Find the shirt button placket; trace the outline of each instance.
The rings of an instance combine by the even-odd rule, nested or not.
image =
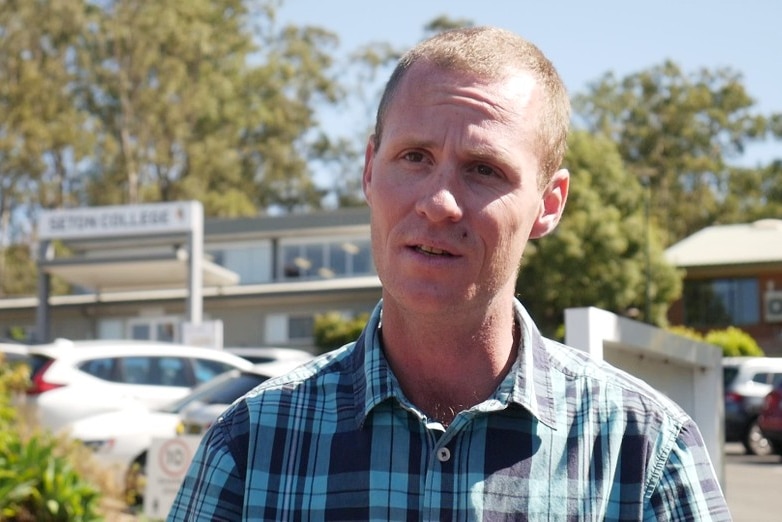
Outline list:
[[[446,447],[442,447],[437,450],[437,459],[442,463],[448,462],[451,458],[451,454],[450,450]]]

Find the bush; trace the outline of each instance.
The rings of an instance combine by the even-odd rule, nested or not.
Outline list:
[[[722,347],[724,357],[741,356],[763,356],[764,352],[757,343],[754,338],[747,333],[735,327],[729,327],[723,330],[713,330],[707,333],[705,337],[705,342]]]
[[[671,332],[693,340],[704,342],[720,347],[723,352],[723,357],[744,356],[765,356],[764,352],[757,343],[754,338],[744,331],[736,327],[731,326],[725,329],[717,330],[712,330],[704,335],[694,329],[683,326],[674,326],[667,329]]]
[[[53,438],[42,435],[37,435],[24,442],[17,436],[6,437],[0,444],[0,520],[70,521],[84,521],[99,520],[98,507],[99,491],[79,475],[66,456],[57,454],[57,443]]]
[[[347,319],[337,312],[326,313],[315,317],[314,331],[315,343],[319,351],[323,353],[340,347],[347,343],[354,341],[358,338],[369,317],[367,313],[362,314],[352,319]]]
[[[42,522],[71,521],[75,522],[100,520],[98,508],[100,497],[99,490],[83,478],[73,464],[79,460],[76,453],[78,449],[72,444],[66,444],[47,433],[26,434],[13,406],[12,395],[22,389],[26,382],[28,371],[25,365],[9,365],[0,360],[0,521],[38,521]]]

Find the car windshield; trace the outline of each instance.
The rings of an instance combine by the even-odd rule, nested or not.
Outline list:
[[[241,372],[237,370],[231,370],[218,376],[204,384],[197,387],[187,396],[161,408],[160,411],[171,413],[179,413],[189,405],[197,401],[203,404],[229,404],[266,380],[267,377],[251,373]]]

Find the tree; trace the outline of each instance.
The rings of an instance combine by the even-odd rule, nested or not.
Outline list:
[[[87,7],[82,0],[64,0],[60,2],[3,0],[0,6],[0,132],[0,247],[25,238],[14,235],[11,222],[25,204],[56,207],[73,202],[71,186],[79,182],[67,166],[80,160],[90,148],[91,138],[85,127],[88,117],[75,103],[75,61],[79,58],[76,49],[86,22]]]
[[[614,143],[603,137],[597,137],[583,131],[576,131],[571,135],[565,163],[571,174],[570,192],[562,221],[552,235],[530,243],[517,282],[517,293],[544,332],[553,334],[562,322],[565,307],[596,306],[622,315],[641,316],[647,322],[662,326],[669,303],[679,296],[681,289],[680,279],[675,269],[665,262],[659,233],[654,222],[646,220],[644,209],[645,192],[638,179],[628,173]],[[649,297],[649,314],[645,317],[647,293]]]
[[[334,36],[317,29],[288,27],[278,32],[273,25],[274,3],[233,0],[195,0],[188,2],[146,2],[139,0],[117,0],[105,4],[98,30],[91,36],[89,73],[90,109],[100,119],[99,153],[93,160],[90,202],[96,204],[195,199],[203,201],[207,215],[233,216],[250,215],[277,205],[287,208],[319,206],[320,194],[313,188],[306,164],[306,138],[317,123],[312,117],[315,98],[322,95],[328,102],[337,96],[336,84],[324,74],[330,63],[327,51]],[[250,32],[249,21],[254,16],[256,34]]]
[[[647,179],[652,189],[652,213],[665,235],[662,239],[666,245],[681,239],[706,226],[729,219],[743,220],[747,217],[734,212],[743,207],[748,214],[770,216],[775,211],[762,208],[769,190],[763,178],[751,170],[738,168],[733,164],[744,152],[749,144],[766,138],[773,130],[779,115],[764,116],[753,110],[754,102],[742,84],[740,74],[729,69],[709,70],[703,69],[694,74],[686,74],[672,61],[618,80],[610,72],[591,85],[586,94],[575,96],[574,103],[581,123],[590,132],[599,133],[615,141],[629,172],[640,179]],[[739,186],[753,194],[751,199],[745,200],[742,192],[735,192]]]
[[[31,209],[39,207],[58,207],[75,203],[80,182],[72,166],[86,155],[92,144],[91,136],[86,127],[90,117],[77,105],[77,77],[78,45],[86,24],[89,8],[82,0],[63,0],[58,2],[2,0],[0,4],[0,143],[0,295],[18,294],[34,283],[34,265],[28,253],[34,248],[34,237],[29,223],[32,217]]]

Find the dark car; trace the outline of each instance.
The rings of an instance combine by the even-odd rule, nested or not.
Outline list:
[[[725,438],[727,442],[742,442],[748,454],[768,455],[774,450],[758,425],[758,419],[764,400],[775,384],[782,382],[782,357],[731,357],[723,359],[725,426]]]
[[[758,418],[758,425],[762,433],[768,441],[773,451],[782,456],[782,382],[778,382],[773,388],[771,392],[765,397],[761,411]]]

